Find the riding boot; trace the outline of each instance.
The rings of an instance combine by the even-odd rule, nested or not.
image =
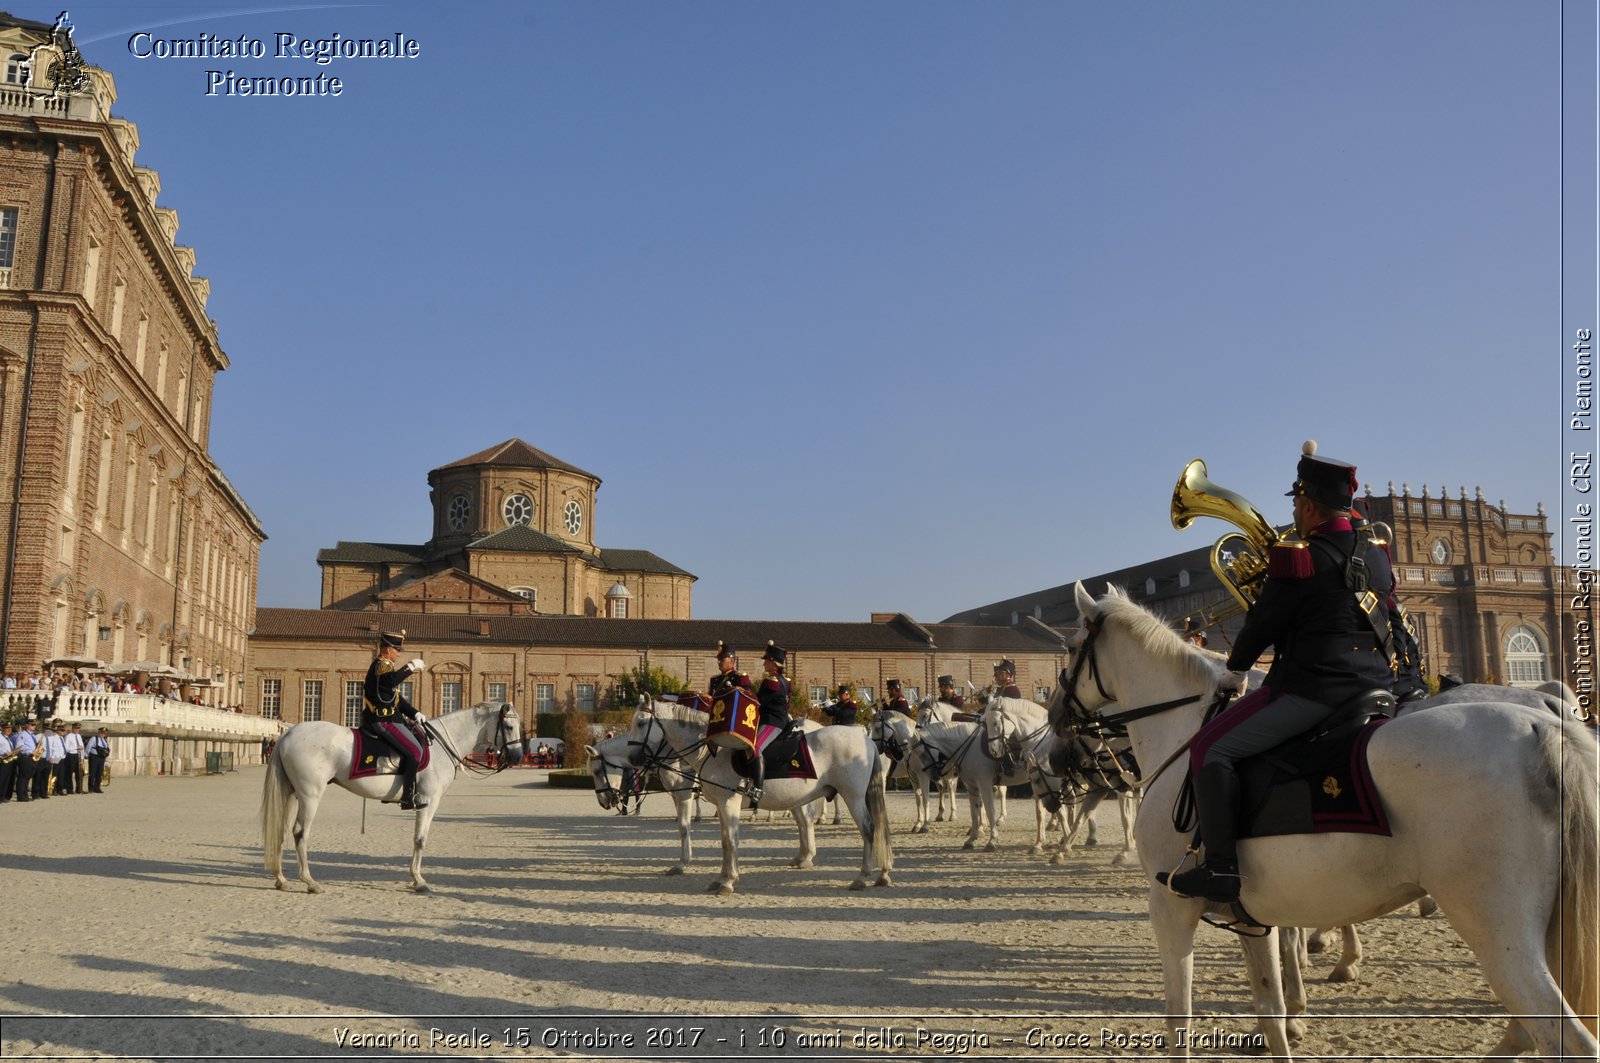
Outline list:
[[[747,794],[750,801],[752,810],[757,808],[763,795],[764,777],[764,755],[758,751],[755,755]]]
[[[1233,902],[1239,899],[1241,883],[1236,854],[1237,824],[1241,796],[1239,778],[1230,764],[1212,763],[1204,766],[1194,777],[1194,788],[1202,838],[1205,845],[1205,860],[1201,864],[1172,876],[1167,884],[1175,894],[1218,902]],[[1158,874],[1158,881],[1166,877]]]

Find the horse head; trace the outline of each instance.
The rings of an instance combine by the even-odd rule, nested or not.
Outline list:
[[[621,806],[621,790],[619,786],[627,765],[623,758],[627,749],[628,736],[615,736],[602,740],[596,745],[585,745],[585,751],[589,757],[589,765],[597,800],[603,809],[610,810]],[[617,781],[613,783],[612,772],[616,773]]]
[[[871,739],[881,751],[897,761],[903,759],[912,742],[913,730],[911,721],[901,713],[883,707],[873,715],[869,727]]]

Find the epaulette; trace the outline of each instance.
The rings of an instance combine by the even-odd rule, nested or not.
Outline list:
[[[1314,573],[1314,562],[1306,541],[1294,540],[1275,543],[1271,548],[1268,558],[1267,575],[1272,578],[1303,579],[1311,577]]]

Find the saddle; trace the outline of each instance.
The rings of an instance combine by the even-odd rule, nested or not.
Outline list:
[[[391,742],[382,736],[359,728],[352,729],[353,749],[349,778],[354,779],[383,774],[393,775],[399,773],[400,755]],[[422,753],[417,766],[418,773],[427,767],[431,759],[431,743],[427,742],[424,734]]]
[[[1395,703],[1388,691],[1374,691],[1355,698],[1317,729],[1284,745],[1239,762],[1241,789],[1240,838],[1310,833],[1358,833],[1390,835],[1389,824],[1367,764],[1366,747],[1376,729],[1389,721]]]
[[[803,730],[790,725],[773,738],[762,754],[765,781],[769,783],[777,779],[816,779],[817,775]],[[744,751],[735,751],[732,762],[735,770],[742,778],[753,779],[754,755]]]

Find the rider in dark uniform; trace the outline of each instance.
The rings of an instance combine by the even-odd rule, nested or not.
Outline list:
[[[913,713],[907,699],[902,692],[901,682],[897,679],[891,678],[886,681],[886,702],[884,708],[888,710],[898,712],[908,717],[913,717]]]
[[[843,725],[852,726],[858,723],[859,705],[855,700],[853,687],[846,683],[839,686],[836,693],[836,701],[826,707],[825,712],[831,725]]]
[[[1388,600],[1394,585],[1386,549],[1354,533],[1349,515],[1357,480],[1354,466],[1315,456],[1315,442],[1307,442],[1293,489],[1295,527],[1301,539],[1276,543],[1269,554],[1266,579],[1229,656],[1218,692],[1243,693],[1247,671],[1269,645],[1276,656],[1261,689],[1239,700],[1196,734],[1189,749],[1205,855],[1205,863],[1171,876],[1170,887],[1177,894],[1222,902],[1238,900],[1240,883],[1235,844],[1240,794],[1235,762],[1278,745],[1325,722],[1350,700],[1374,690],[1389,690],[1394,679],[1390,663]]]
[[[1003,659],[994,666],[995,692],[997,696],[1019,699],[1023,696],[1015,681],[1016,666],[1011,659]]]
[[[758,733],[749,798],[754,808],[761,798],[764,784],[764,761],[762,753],[774,738],[790,725],[789,699],[790,683],[783,670],[786,659],[786,650],[769,641],[767,648],[763,655],[764,677],[755,693],[758,705]]]
[[[964,695],[957,693],[952,675],[942,675],[938,677],[939,691],[938,700],[951,705],[961,711],[964,707]]]
[[[383,739],[393,746],[400,757],[403,786],[400,807],[405,810],[427,807],[427,802],[416,796],[417,767],[423,754],[423,742],[408,724],[419,719],[419,714],[401,693],[400,687],[410,676],[423,669],[422,659],[416,658],[404,665],[397,665],[400,650],[403,646],[405,633],[403,629],[398,632],[384,632],[380,634],[378,653],[365,678],[363,689],[362,729]]]
[[[752,691],[752,684],[750,676],[737,670],[737,655],[734,647],[719,641],[716,657],[719,671],[709,681],[708,692],[712,698],[716,698],[735,688]]]

